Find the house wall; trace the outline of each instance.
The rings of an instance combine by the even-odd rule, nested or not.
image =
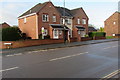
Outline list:
[[[38,33],[37,29],[38,31],[37,26],[37,15],[31,15],[33,16],[26,17],[26,23],[24,23],[24,18],[20,19],[18,19],[19,27],[22,32],[27,34],[27,36],[32,38],[33,39],[38,39]]]
[[[77,13],[74,17],[73,21],[73,25],[78,25],[82,26],[86,28],[86,32],[88,33],[88,20],[89,20],[86,14],[83,10],[83,9],[80,8],[77,12]],[[86,24],[82,24],[82,19],[86,19]],[[80,18],[80,24],[77,23],[77,19]]]
[[[4,24],[0,24],[0,28],[6,28],[11,26],[6,23],[2,23]]]
[[[86,33],[88,33],[88,21],[89,19],[86,14],[83,10],[83,9],[80,8],[77,12],[78,13],[74,16],[73,21],[73,28],[75,28],[76,24],[78,26],[82,26],[86,29]],[[82,24],[82,19],[86,19],[86,24]],[[77,30],[73,29],[73,35],[76,35],[76,32],[75,31]],[[80,19],[80,24],[78,24],[78,20],[77,22],[78,18]]]
[[[38,15],[38,34],[41,34],[41,28],[43,27],[48,30],[48,34],[52,37],[53,33],[52,35],[52,31],[51,33],[49,29],[50,27],[49,23],[50,24],[60,24],[60,15],[54,6],[51,2],[49,2],[46,4],[47,5],[43,7],[40,11]],[[47,22],[43,22],[42,19],[42,15],[44,14],[48,14],[49,16],[49,21]],[[53,22],[53,15],[57,16],[56,17],[56,22]]]
[[[104,25],[105,31],[107,36],[113,36],[113,34],[120,34],[120,29],[119,31],[120,25],[120,13],[116,12],[108,18],[104,23]],[[115,21],[116,24],[114,24]]]

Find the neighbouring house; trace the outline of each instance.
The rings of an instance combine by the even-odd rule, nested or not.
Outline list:
[[[1,24],[0,23],[0,28],[6,28],[11,26],[5,22]]]
[[[22,14],[22,15],[18,17],[19,27],[20,28],[22,32],[27,34],[27,36],[31,37],[33,39],[39,39],[39,35],[41,35],[43,33],[42,28],[44,28],[44,36],[45,36],[49,35],[51,39],[60,39],[64,38],[65,34],[66,36],[70,36],[72,38],[77,38],[79,34],[82,38],[83,37],[88,33],[88,21],[89,19],[87,15],[83,9],[84,8],[79,8],[71,10],[70,10],[66,8],[54,6],[52,2],[50,0],[49,2],[41,3],[38,4],[33,7],[26,12]],[[63,24],[64,23],[66,24]]]
[[[88,32],[98,32],[96,31],[98,30],[93,27],[88,27]]]
[[[120,12],[115,12],[115,13],[111,15],[108,19],[105,20],[104,25],[104,31],[105,31],[107,36],[120,36]]]

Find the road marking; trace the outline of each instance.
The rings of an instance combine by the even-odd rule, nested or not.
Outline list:
[[[104,48],[102,49],[108,49],[117,47],[119,46],[113,46]]]
[[[85,52],[83,53],[76,54],[74,55],[70,55],[62,57],[56,58],[50,60],[48,61],[52,61],[64,59],[72,57],[79,56],[79,55],[88,53],[89,52]]]
[[[108,49],[112,47],[107,47],[103,49]]]
[[[18,53],[16,54],[10,55],[6,55],[6,57],[18,56],[22,55],[22,53]]]
[[[15,55],[13,55],[6,55],[6,57],[11,57]]]
[[[20,55],[22,55],[22,53],[17,53],[19,54],[14,54],[15,56]]]
[[[14,67],[12,68],[1,70],[0,71],[1,72],[13,70],[18,68],[20,67]]]
[[[101,80],[106,80],[113,77],[114,76],[120,73],[120,69],[118,70],[117,70],[111,73],[100,79]]]

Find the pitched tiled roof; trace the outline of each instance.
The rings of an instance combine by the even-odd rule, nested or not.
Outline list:
[[[80,8],[76,8],[78,9],[74,9],[70,11],[73,16],[75,15]]]
[[[60,7],[55,6],[55,7],[57,10],[61,15],[62,16],[64,16],[64,9],[65,11],[65,16],[72,17],[76,14],[79,9],[82,9],[80,8],[75,9],[71,10],[70,10],[66,8]],[[25,16],[33,13],[37,13],[48,3],[50,2],[46,2],[42,4],[40,3],[36,5],[30,9],[26,12],[24,13],[20,16],[19,17]]]
[[[67,16],[72,17],[73,16],[70,11],[69,9],[61,7],[55,7],[61,15],[62,16]],[[64,11],[65,9],[65,13],[64,15]]]
[[[20,16],[19,17],[25,16],[30,14],[39,12],[39,10],[43,8],[48,2],[46,2],[42,4],[40,3],[36,5],[30,9],[26,12],[24,13]]]
[[[88,31],[98,31],[93,27],[88,27]]]

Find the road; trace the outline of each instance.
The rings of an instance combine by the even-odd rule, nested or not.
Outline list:
[[[24,52],[16,54],[6,55],[2,57],[2,70],[0,70],[1,73],[3,78],[102,78],[117,70],[118,70],[118,50],[119,44],[118,46],[118,41],[112,41],[114,42],[110,42],[95,44],[87,45],[72,47],[64,48],[54,49],[39,51],[34,51]]]

